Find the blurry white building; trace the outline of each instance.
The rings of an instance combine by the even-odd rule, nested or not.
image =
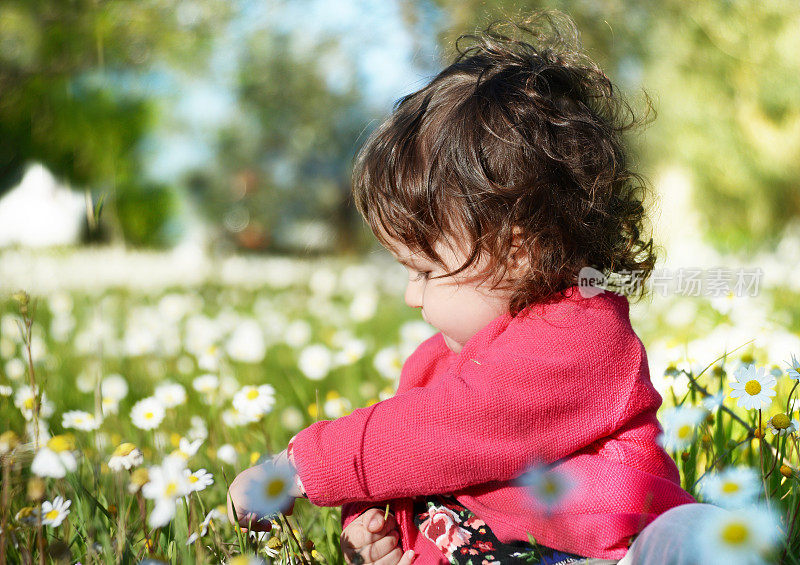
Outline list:
[[[86,211],[84,195],[59,184],[48,170],[38,163],[28,167],[20,184],[9,191],[0,198],[0,248],[17,244],[28,247],[41,247],[76,244],[79,240]]]

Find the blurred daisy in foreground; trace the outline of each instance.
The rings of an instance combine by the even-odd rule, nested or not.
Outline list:
[[[119,374],[113,373],[104,378],[101,383],[101,391],[102,397],[118,402],[122,400],[127,396],[129,388],[127,382],[123,376]]]
[[[248,509],[262,519],[276,514],[288,508],[294,500],[293,492],[295,488],[295,472],[293,467],[285,462],[267,462],[262,465],[263,472],[258,474],[257,478],[252,478],[244,487],[248,502]]]
[[[759,565],[777,562],[774,553],[780,548],[782,536],[778,515],[764,506],[760,505],[727,511],[721,518],[717,513],[699,527],[696,538],[698,562],[707,565]]]
[[[147,397],[137,402],[133,407],[130,414],[132,422],[136,427],[144,430],[148,430],[157,428],[163,420],[165,415],[165,409],[163,404],[155,397]]]
[[[40,507],[24,507],[19,510],[15,516],[15,519],[18,523],[26,525],[34,525],[38,522],[38,518],[40,511]]]
[[[792,420],[784,413],[778,413],[767,420],[767,426],[774,435],[782,435],[784,436],[797,431],[797,420]]]
[[[67,471],[71,472],[76,470],[77,466],[77,462],[72,452],[74,449],[74,441],[71,436],[65,435],[56,435],[49,439],[46,445],[37,451],[31,465],[31,471],[39,477],[44,477],[61,478],[65,477]]]
[[[42,515],[42,524],[53,527],[58,527],[70,512],[69,508],[71,504],[71,500],[66,500],[60,496],[58,496],[51,502],[46,500],[42,505],[41,511]]]
[[[94,415],[84,411],[75,410],[66,412],[62,416],[62,427],[67,428],[72,428],[84,431],[92,431],[99,428],[101,421],[95,418]]]
[[[547,513],[557,509],[578,486],[576,481],[571,477],[567,473],[549,468],[547,465],[535,464],[528,469],[525,473],[516,479],[516,484],[527,488],[529,493],[537,505],[542,505]]]
[[[758,473],[752,468],[744,466],[730,467],[718,473],[711,473],[706,475],[701,479],[699,487],[703,495],[704,501],[730,509],[739,508],[757,502],[760,493],[761,485]]]
[[[723,406],[725,395],[725,391],[721,391],[715,394],[704,398],[702,402],[705,408],[711,412],[714,413]]]
[[[669,451],[683,450],[691,444],[694,439],[696,428],[705,417],[706,411],[702,408],[691,406],[680,406],[678,407],[671,407],[665,410],[662,420],[663,432],[658,435],[657,440],[662,447]]]
[[[734,373],[735,379],[728,382],[733,390],[730,394],[730,398],[739,398],[736,405],[748,409],[760,409],[767,408],[772,402],[772,397],[776,395],[774,388],[778,382],[773,375],[765,375],[765,367],[757,367],[753,364],[743,364],[738,367]]]
[[[791,379],[796,380],[800,380],[800,362],[793,353],[790,360],[787,364],[789,365],[789,369],[787,370],[787,374]]]
[[[108,462],[108,467],[113,471],[129,470],[133,467],[140,465],[143,461],[143,454],[133,443],[122,443],[116,448]]]

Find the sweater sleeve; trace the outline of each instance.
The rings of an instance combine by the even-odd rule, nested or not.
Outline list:
[[[351,501],[377,501],[450,492],[492,481],[508,481],[520,475],[534,462],[552,463],[611,433],[618,423],[634,378],[640,373],[640,351],[638,339],[622,350],[622,357],[613,361],[609,356],[620,355],[620,335],[593,327],[583,335],[560,339],[556,331],[548,341],[536,344],[523,352],[503,340],[520,339],[510,331],[492,344],[491,352],[452,366],[433,384],[411,389],[333,421],[320,421],[298,433],[293,446],[297,468],[310,501],[319,506],[338,506]]]

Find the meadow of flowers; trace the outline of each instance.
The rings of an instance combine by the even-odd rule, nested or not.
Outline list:
[[[148,559],[174,563],[212,562],[344,563],[339,547],[340,509],[320,508],[298,499],[291,516],[275,514],[271,533],[248,535],[228,522],[224,506],[227,485],[240,470],[283,449],[297,431],[319,419],[333,419],[393,395],[405,356],[435,331],[402,303],[403,270],[351,263],[302,269],[288,262],[256,284],[235,284],[219,279],[190,285],[90,287],[19,292],[5,298],[0,307],[0,454],[2,465],[0,563],[137,563]],[[675,346],[677,336],[652,338],[651,374],[663,397],[661,442],[678,463],[683,485],[695,498],[731,509],[727,520],[708,524],[691,541],[710,563],[800,563],[798,415],[794,400],[800,375],[796,334],[783,330],[766,340],[762,334],[732,346],[713,337],[721,326],[737,339],[757,327],[752,318],[737,319],[748,303],[701,301],[715,319],[709,331],[690,340],[702,353]],[[573,486],[567,478],[536,466],[520,477],[539,501],[552,508]],[[290,485],[278,469],[266,493],[277,506]],[[649,326],[643,323],[640,334],[650,353]],[[652,324],[664,323],[661,314],[650,316]],[[692,319],[706,316],[693,305]]]

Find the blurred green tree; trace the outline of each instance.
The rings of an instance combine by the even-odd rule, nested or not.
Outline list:
[[[560,0],[546,1],[488,0],[433,0],[450,18],[439,36],[448,60],[455,54],[454,41],[462,33],[484,28],[490,21],[508,16],[513,19],[539,9],[559,9],[574,18],[587,52],[627,94],[634,95],[642,87],[655,98],[658,117],[643,140],[640,149],[641,168],[647,175],[669,165],[681,165],[691,173],[694,202],[705,223],[705,237],[720,251],[752,252],[775,245],[787,224],[800,219],[800,35],[800,3],[788,0],[729,0],[717,2],[626,0]]]
[[[350,200],[350,164],[357,148],[357,140],[369,117],[355,81],[346,81],[333,89],[326,80],[324,64],[332,64],[338,48],[335,39],[323,41],[308,52],[293,50],[291,36],[277,32],[255,34],[249,40],[239,67],[238,92],[241,114],[221,131],[216,162],[192,173],[190,182],[214,222],[223,226],[230,239],[241,247],[285,252],[307,250],[351,252],[360,247],[358,227],[361,221]],[[320,229],[316,236],[307,232],[308,237],[319,241],[304,243],[297,229],[305,223],[316,224]]]

